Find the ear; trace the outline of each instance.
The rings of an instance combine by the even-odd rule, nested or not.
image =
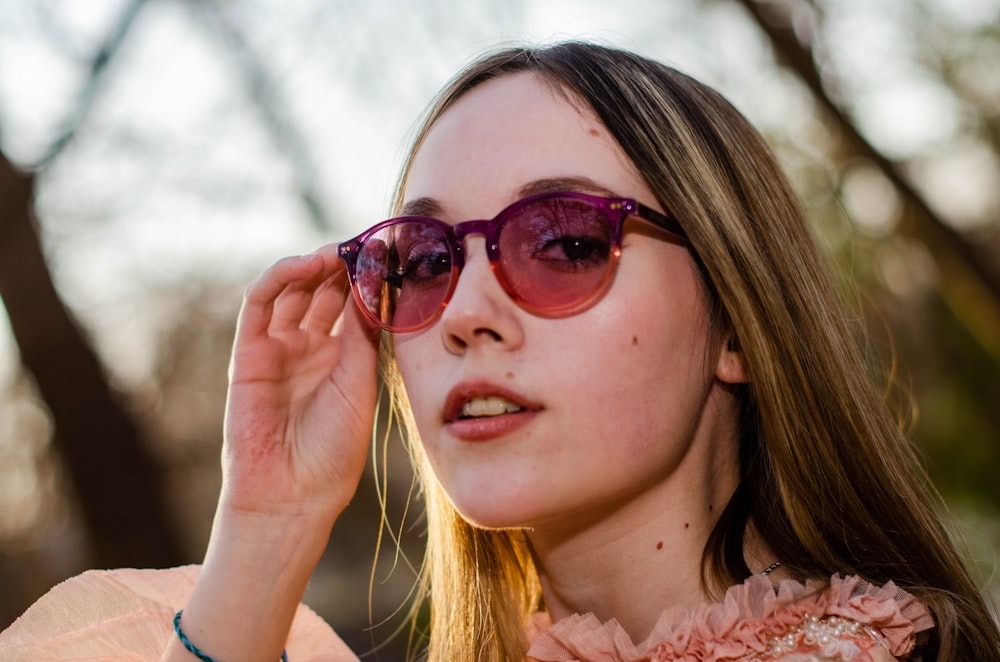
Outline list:
[[[734,384],[747,383],[749,381],[739,341],[733,336],[729,335],[722,340],[716,368],[716,376],[722,383]]]

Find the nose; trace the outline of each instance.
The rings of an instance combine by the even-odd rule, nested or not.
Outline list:
[[[493,347],[501,349],[511,349],[520,345],[525,337],[520,319],[520,310],[503,289],[496,277],[487,255],[484,238],[479,235],[466,237],[464,241],[465,261],[452,296],[442,313],[440,326],[446,348],[453,354],[462,354],[474,347]]]

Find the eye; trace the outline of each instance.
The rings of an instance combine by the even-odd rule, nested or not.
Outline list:
[[[393,227],[392,251],[396,258],[391,263],[391,270],[395,277],[397,287],[422,283],[451,272],[452,260],[447,237],[433,224],[421,221],[403,221]]]
[[[436,242],[429,245],[413,246],[398,270],[403,284],[417,284],[434,279],[444,274],[449,274],[452,268],[451,257],[447,247]]]
[[[570,235],[566,234],[543,240],[535,249],[532,254],[532,259],[549,263],[556,268],[579,269],[605,262],[610,251],[608,242],[602,238],[585,235]]]
[[[609,224],[599,210],[589,205],[562,201],[546,201],[546,203],[530,207],[509,225],[509,237],[522,260],[528,260],[549,269],[563,271],[576,271],[605,267],[610,256],[611,245]]]

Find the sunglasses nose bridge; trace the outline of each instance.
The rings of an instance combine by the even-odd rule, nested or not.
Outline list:
[[[467,220],[451,226],[457,244],[461,244],[467,236],[474,234],[481,234],[489,239],[492,234],[493,226],[493,220]]]
[[[497,248],[494,236],[495,230],[495,221],[491,220],[477,220],[465,221],[452,226],[452,232],[454,239],[454,248],[459,257],[460,263],[464,265],[464,250],[465,239],[471,235],[481,235],[485,238],[487,255],[492,263]]]

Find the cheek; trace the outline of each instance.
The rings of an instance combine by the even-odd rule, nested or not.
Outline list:
[[[712,377],[705,367],[703,339],[692,334],[686,326],[668,326],[673,335],[687,334],[684,340],[662,336],[666,327],[634,325],[631,329],[624,325],[614,336],[615,362],[609,369],[587,376],[597,379],[593,397],[588,402],[580,401],[573,416],[586,436],[591,469],[604,476],[610,489],[623,486],[628,489],[654,484],[675,470],[689,451],[701,422],[706,394],[711,387]]]
[[[414,419],[421,430],[428,421],[432,411],[430,404],[431,385],[439,380],[435,375],[432,349],[425,334],[422,333],[408,336],[402,339],[396,339],[394,351],[396,365],[404,386]]]
[[[564,388],[579,389],[581,384],[592,384],[593,396],[588,406],[607,413],[600,426],[624,441],[626,447],[634,444],[636,452],[644,451],[649,442],[651,427],[655,437],[674,429],[689,427],[713,378],[709,348],[711,334],[705,309],[698,295],[657,301],[635,297],[622,300],[629,304],[608,312],[607,318],[590,327],[594,345],[585,350],[590,357],[603,357],[584,362],[585,373],[566,378]],[[623,439],[626,433],[633,435],[630,439]]]
[[[600,422],[603,429],[621,439],[626,447],[633,445],[644,446],[649,426],[657,427],[656,423],[669,405],[670,382],[678,382],[677,363],[661,339],[657,342],[655,330],[624,325],[605,336],[609,359],[604,365],[597,364],[587,377],[588,382],[595,385],[594,412],[607,412]]]

